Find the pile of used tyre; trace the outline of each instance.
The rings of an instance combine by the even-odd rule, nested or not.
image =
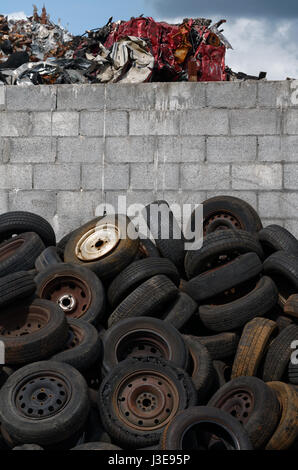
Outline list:
[[[0,216],[0,344],[5,345],[5,363],[0,374],[0,449],[150,449],[179,450],[264,449],[271,450],[298,449],[298,354],[294,353],[298,346],[298,240],[283,227],[272,225],[264,229],[256,212],[244,201],[228,197],[217,197],[204,202],[204,242],[201,249],[185,252],[184,240],[160,238],[162,220],[153,227],[148,216],[148,224],[156,243],[136,237],[121,238],[131,220],[123,214],[98,218],[75,230],[56,244],[54,230],[44,219],[31,213],[11,212]]]

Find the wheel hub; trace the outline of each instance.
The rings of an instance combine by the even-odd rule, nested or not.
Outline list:
[[[18,411],[25,416],[34,419],[43,419],[56,414],[65,406],[69,399],[70,392],[69,394],[70,386],[61,378],[53,375],[35,375],[21,385],[15,395],[15,401]]]
[[[57,303],[67,316],[71,318],[79,318],[83,316],[88,309],[91,303],[92,295],[89,287],[83,279],[66,273],[61,273],[60,275],[56,275],[52,278],[46,281],[41,290],[40,296],[53,302]]]
[[[254,407],[254,402],[253,395],[248,391],[240,390],[229,394],[225,396],[217,406],[227,412],[233,416],[242,424],[246,424],[249,419]]]
[[[134,374],[123,381],[118,388],[116,392],[117,410],[119,418],[132,428],[140,430],[154,430],[162,427],[171,420],[178,410],[179,400],[176,388],[172,382],[167,378],[157,373],[144,371]]]
[[[66,294],[64,295],[58,299],[58,305],[66,312],[70,312],[74,310],[76,306],[77,303],[75,298],[70,294]]]
[[[78,242],[76,246],[75,252],[78,259],[88,262],[92,261],[97,260],[105,256],[113,250],[119,243],[121,234],[119,228],[112,224],[104,224],[95,227],[83,235]]]

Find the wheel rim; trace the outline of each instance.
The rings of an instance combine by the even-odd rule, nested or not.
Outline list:
[[[75,253],[78,259],[85,262],[101,259],[115,249],[119,242],[121,236],[120,231],[118,227],[112,224],[104,224],[95,227],[83,235],[78,242],[75,249]]]
[[[0,245],[0,261],[3,261],[8,258],[18,249],[23,245],[24,241],[24,240],[18,237],[16,240],[13,240],[13,239],[10,241],[5,243],[2,247]]]
[[[171,349],[167,341],[155,332],[143,330],[132,332],[130,332],[120,338],[115,348],[115,352],[118,362],[122,361],[129,357],[146,357],[151,356],[164,358],[168,360],[172,359]]]
[[[25,417],[37,420],[44,419],[57,414],[66,406],[70,399],[71,395],[71,384],[63,377],[53,372],[39,372],[26,377],[16,390],[14,396],[14,403],[19,413]]]
[[[92,296],[91,289],[83,279],[73,275],[62,274],[60,275],[55,275],[55,277],[48,280],[42,287],[40,296],[53,302],[57,303],[64,312],[67,317],[72,318],[81,318],[88,310],[92,300]]]
[[[45,309],[38,306],[32,305],[24,310],[20,307],[17,311],[11,311],[7,314],[1,315],[1,320],[0,335],[8,338],[12,338],[24,336],[29,334],[33,334],[37,332],[41,329],[48,323],[49,319],[49,312]]]
[[[242,424],[246,424],[249,420],[254,408],[254,397],[252,393],[247,390],[239,389],[232,392],[227,392],[215,406],[227,412],[233,416]]]
[[[219,211],[212,214],[204,220],[204,236],[212,232],[217,230],[238,229],[244,229],[243,225],[239,219],[229,212],[225,211]]]
[[[176,387],[172,381],[164,375],[154,371],[138,371],[124,378],[114,393],[113,400],[115,408],[118,418],[131,428],[143,431],[157,430],[166,425],[176,414],[179,406],[179,398]]]

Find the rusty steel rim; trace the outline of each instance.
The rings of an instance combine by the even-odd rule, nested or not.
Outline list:
[[[179,397],[177,389],[172,381],[167,377],[162,374],[155,371],[141,371],[141,370],[125,377],[116,389],[113,396],[114,408],[119,419],[131,428],[142,431],[153,431],[164,427],[177,413],[179,406]]]
[[[13,253],[23,245],[24,241],[24,239],[18,237],[16,240],[12,239],[11,241],[7,242],[2,246],[0,246],[0,261],[3,261],[10,257]]]
[[[154,331],[140,330],[132,331],[121,337],[115,347],[115,352],[118,362],[119,362],[129,357],[146,357],[151,356],[164,358],[168,360],[172,359],[171,349],[167,341]]]
[[[119,243],[121,236],[119,228],[113,224],[104,223],[104,224],[95,226],[94,228],[90,230],[81,237],[77,244],[75,249],[75,253],[78,259],[88,262],[98,260],[102,258],[114,250]]]
[[[85,314],[90,306],[92,299],[92,294],[89,287],[85,281],[77,276],[68,274],[56,274],[42,286],[40,297],[49,300],[58,304],[60,308],[64,311],[65,315],[70,318],[80,318]]]
[[[203,229],[204,227],[204,233],[205,237],[210,231],[211,225],[215,226],[215,231],[220,230],[224,230],[236,228],[237,229],[243,229],[243,225],[240,220],[233,215],[229,212],[223,210],[214,213],[204,220]]]
[[[254,408],[254,397],[252,393],[248,390],[238,389],[231,392],[227,392],[215,406],[225,411],[234,417],[242,424],[246,424],[248,421]]]
[[[57,414],[66,406],[70,399],[72,390],[70,382],[59,374],[53,372],[45,371],[43,372],[35,373],[28,376],[24,379],[15,391],[14,396],[14,403],[19,413],[27,418],[38,420],[48,418]]]
[[[1,320],[0,335],[9,338],[14,338],[19,337],[38,332],[41,329],[48,323],[49,319],[49,312],[45,309],[39,306],[31,305],[28,310],[22,310],[21,308],[15,312],[11,311],[7,314],[1,315]]]

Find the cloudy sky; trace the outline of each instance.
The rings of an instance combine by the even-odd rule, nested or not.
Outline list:
[[[76,34],[83,33],[86,29],[98,27],[104,24],[111,15],[116,19],[127,19],[131,16],[137,16],[142,13],[147,16],[170,21],[179,21],[186,17],[197,17],[204,16],[216,20],[223,18],[227,18],[227,23],[224,27],[225,34],[233,46],[234,50],[227,53],[227,64],[235,70],[257,75],[261,71],[268,71],[268,79],[278,80],[288,77],[298,78],[298,50],[296,43],[298,36],[298,0],[214,0],[210,1],[194,0],[130,0],[126,3],[122,0],[111,0],[107,2],[95,0],[63,0],[48,0],[46,6],[52,19],[57,21],[60,17],[63,25],[68,25],[69,30]],[[2,13],[7,13],[23,11],[29,16],[32,12],[32,4],[35,0],[1,0],[1,7]],[[38,7],[42,7],[44,1],[35,1]]]

